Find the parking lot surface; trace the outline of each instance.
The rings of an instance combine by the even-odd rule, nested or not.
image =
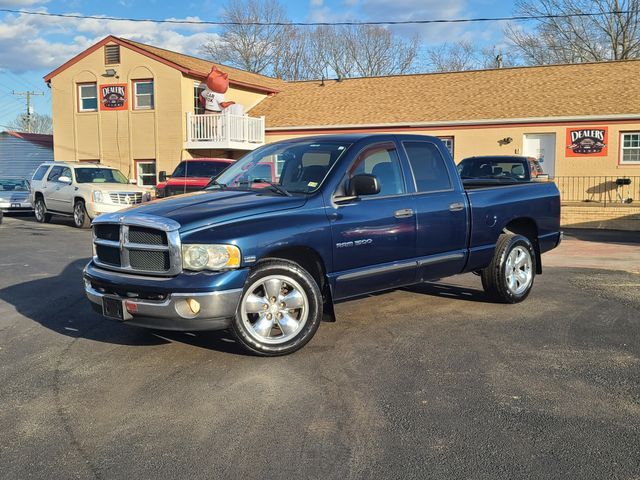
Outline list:
[[[486,300],[477,277],[470,274],[337,305],[338,322],[322,324],[313,341],[295,355],[269,359],[247,356],[223,333],[166,333],[133,328],[104,320],[93,313],[83,295],[81,271],[90,256],[90,232],[73,229],[67,221],[42,226],[27,218],[6,218],[0,230],[0,478],[168,478],[317,479],[604,478],[637,479],[640,471],[640,281],[636,259],[640,246],[631,234],[608,238],[572,233],[558,250],[548,255],[549,264],[522,305],[497,305]]]

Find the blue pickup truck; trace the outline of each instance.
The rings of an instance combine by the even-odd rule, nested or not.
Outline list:
[[[267,356],[287,354],[301,348],[313,337],[322,319],[335,320],[333,303],[375,292],[468,272],[479,273],[486,293],[499,302],[514,303],[524,300],[531,290],[535,275],[541,273],[541,254],[559,245],[560,195],[554,183],[472,179],[464,184],[448,151],[439,139],[430,136],[380,134],[309,137],[268,144],[246,155],[217,176],[204,191],[154,201],[116,213],[98,216],[93,223],[93,257],[83,272],[86,294],[97,313],[133,326],[184,331],[230,329],[240,344],[251,352]]]

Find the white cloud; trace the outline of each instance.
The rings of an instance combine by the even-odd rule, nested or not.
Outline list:
[[[310,0],[310,6],[313,8],[315,8],[323,6],[324,0]]]
[[[22,14],[6,15],[0,24],[0,68],[19,73],[29,71],[55,68],[101,39],[110,34],[197,56],[201,44],[212,36],[204,25],[175,25],[150,22],[128,22],[94,19],[75,19],[56,17],[33,16]],[[198,17],[188,17],[197,21]]]

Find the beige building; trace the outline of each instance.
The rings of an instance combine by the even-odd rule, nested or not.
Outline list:
[[[155,183],[159,170],[171,171],[182,158],[223,156],[234,159],[266,142],[306,135],[349,132],[395,132],[429,134],[443,138],[457,162],[470,155],[519,154],[538,158],[551,177],[604,176],[615,178],[640,176],[640,60],[585,64],[512,68],[464,72],[405,75],[354,79],[296,82],[287,82],[220,65],[231,79],[226,98],[243,106],[244,111],[234,115],[204,115],[196,99],[213,62],[110,36],[44,77],[52,89],[55,155],[56,160],[97,160],[116,167],[143,183]],[[104,102],[113,93],[112,107]]]

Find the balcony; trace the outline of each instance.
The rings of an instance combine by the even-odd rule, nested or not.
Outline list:
[[[187,135],[185,145],[185,149],[214,149],[237,150],[253,150],[263,145],[265,141],[265,122],[264,117],[250,117],[245,115],[219,114],[197,114],[187,113]]]

